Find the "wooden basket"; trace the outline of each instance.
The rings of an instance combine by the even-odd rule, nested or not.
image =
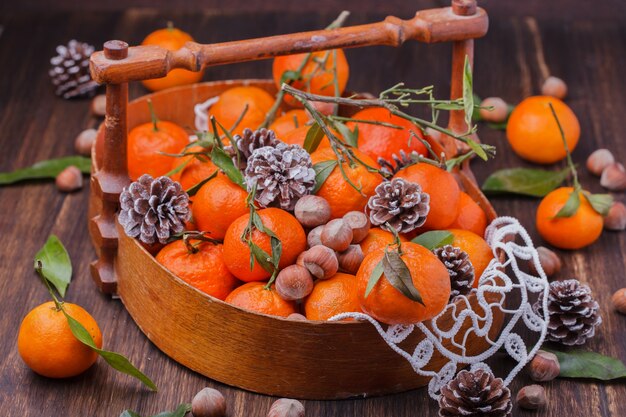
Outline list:
[[[107,84],[107,106],[105,122],[101,127],[92,154],[91,193],[89,207],[89,230],[99,259],[91,264],[92,277],[103,292],[118,294],[135,322],[152,342],[174,360],[212,379],[259,393],[306,399],[333,399],[394,393],[424,386],[429,380],[417,375],[408,362],[391,350],[369,323],[294,321],[245,311],[200,292],[166,270],[137,241],[126,236],[116,221],[121,190],[129,183],[126,165],[126,138],[128,129],[150,120],[146,101],[150,97],[159,116],[184,126],[194,126],[193,106],[237,85],[254,85],[275,94],[277,89],[271,80],[217,81],[175,88],[148,95],[128,103],[127,81],[162,77],[172,68],[199,69],[206,66],[309,51],[379,44],[398,46],[408,38],[428,42],[453,41],[452,98],[462,97],[462,73],[465,56],[473,57],[473,39],[485,35],[487,28],[487,14],[473,0],[453,1],[452,7],[419,11],[413,19],[405,21],[390,16],[382,22],[359,26],[212,45],[189,43],[179,51],[169,52],[158,47],[131,47],[120,41],[107,41],[104,51],[93,54],[91,60],[92,76],[96,81]],[[495,212],[477,186],[467,164],[456,175],[462,186],[484,209],[490,222],[495,217]],[[486,350],[485,340],[475,337],[467,341],[467,354],[476,354]],[[452,112],[449,129],[462,133],[466,128],[462,112]],[[445,363],[446,359],[435,353],[428,369],[439,370]],[[502,315],[497,315],[489,337],[494,338],[501,327]],[[449,139],[445,151],[449,157],[456,153],[456,145]],[[415,346],[421,337],[415,331],[405,343]],[[437,153],[445,150],[438,142],[430,142]]]

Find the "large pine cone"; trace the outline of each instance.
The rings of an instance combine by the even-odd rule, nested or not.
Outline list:
[[[548,306],[549,318],[547,340],[561,343],[570,346],[583,344],[595,334],[595,329],[602,321],[600,316],[598,303],[593,299],[590,288],[575,279],[551,282],[548,297]],[[543,310],[542,305],[543,295],[542,293],[532,308],[539,316],[543,316]]]
[[[377,226],[387,223],[399,233],[404,233],[409,232],[423,225],[430,210],[429,202],[430,198],[429,194],[423,192],[421,186],[415,183],[409,182],[401,178],[395,178],[390,181],[383,182],[376,187],[375,193],[369,200],[367,206],[371,223]]]
[[[59,45],[56,49],[57,55],[51,58],[50,62],[52,66],[49,72],[52,82],[55,87],[55,94],[66,99],[83,96],[93,96],[98,86],[96,82],[91,79],[89,67],[89,59],[95,48],[91,45],[73,40],[66,45]]]
[[[496,378],[489,372],[482,369],[472,371],[462,370],[457,376],[441,389],[441,395],[439,399],[440,410],[438,414],[442,417],[456,417],[460,416],[475,417],[502,417],[509,416],[512,408],[510,390],[504,386],[502,378]]]
[[[459,295],[466,295],[471,291],[475,277],[475,271],[467,253],[459,248],[451,245],[447,245],[432,250],[446,267],[449,273],[451,282],[451,299]]]
[[[269,146],[270,147],[274,147],[282,142],[277,139],[274,131],[263,128],[253,131],[247,127],[241,135],[235,135],[233,139],[235,143],[234,146],[228,146],[227,151],[231,154],[234,164],[241,170],[245,170],[248,160],[256,149]]]

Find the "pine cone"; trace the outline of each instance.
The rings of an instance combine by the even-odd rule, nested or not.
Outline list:
[[[402,169],[416,162],[419,155],[417,152],[413,151],[408,155],[404,150],[400,150],[400,156],[393,154],[392,157],[392,161],[389,161],[381,157],[378,157],[377,161],[380,166],[380,171],[389,175],[392,176]]]
[[[409,232],[423,225],[430,210],[429,202],[431,197],[428,194],[423,192],[419,184],[409,182],[401,178],[397,178],[383,182],[376,187],[374,195],[369,199],[368,203],[369,215],[371,223],[376,226],[388,223],[399,233],[404,233]]]
[[[292,211],[299,198],[312,192],[315,185],[315,172],[312,166],[312,161],[308,152],[298,145],[289,145],[279,142],[275,147],[269,146],[259,148],[253,151],[245,171],[245,181],[249,192],[256,186],[256,192],[255,199],[261,207],[279,207],[285,210]]]
[[[451,245],[445,245],[445,246],[434,249],[433,252],[447,268],[450,275],[451,283],[451,299],[459,295],[466,295],[471,291],[475,276],[475,271],[467,253],[459,248]]]
[[[121,209],[118,219],[126,234],[147,244],[152,244],[157,242],[164,243],[174,234],[180,233],[184,230],[185,224],[191,217],[191,211],[189,205],[189,197],[180,184],[167,177],[159,177],[154,179],[149,175],[145,174],[125,188],[120,196]]]
[[[98,86],[96,82],[91,79],[89,67],[89,60],[90,56],[94,51],[94,47],[86,43],[82,43],[72,39],[67,45],[59,45],[56,49],[57,55],[50,59],[52,67],[49,72],[52,82],[55,87],[55,94],[66,99],[83,96],[93,96]]]
[[[241,170],[245,170],[248,160],[256,149],[269,146],[270,147],[274,147],[282,142],[277,139],[274,131],[263,128],[253,131],[247,128],[243,132],[243,136],[239,135],[234,135],[235,147],[231,146],[227,147],[226,149],[232,157],[234,164]]]
[[[478,369],[472,372],[463,369],[457,376],[441,389],[441,395],[439,399],[439,416],[446,417],[468,416],[473,417],[502,417],[509,416],[512,408],[510,390],[504,384],[502,378],[496,378],[489,372],[482,369]]]
[[[601,324],[602,320],[600,316],[598,303],[593,299],[590,288],[575,279],[551,282],[548,297],[548,304],[549,320],[547,336],[547,340],[557,342],[570,346],[583,344],[595,334],[595,327]],[[542,293],[532,308],[536,313],[543,317],[543,310],[542,305],[543,295]]]

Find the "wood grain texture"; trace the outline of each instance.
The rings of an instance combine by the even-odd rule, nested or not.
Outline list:
[[[4,240],[0,254],[0,295],[3,313],[0,317],[0,412],[4,415],[116,417],[128,407],[148,416],[188,400],[203,386],[213,386],[225,394],[230,417],[265,417],[273,398],[227,387],[186,369],[163,355],[139,330],[120,303],[99,294],[90,279],[88,264],[95,256],[86,233],[88,190],[68,195],[59,194],[50,182],[0,188],[0,234]],[[236,13],[184,13],[179,10],[165,14],[147,10],[100,13],[0,13],[0,25],[5,28],[0,39],[0,60],[14,66],[0,75],[0,171],[5,171],[31,164],[41,159],[72,154],[74,136],[86,127],[97,127],[100,121],[89,117],[89,101],[64,101],[53,96],[46,69],[56,45],[75,37],[99,45],[111,38],[121,38],[137,45],[147,33],[172,19],[202,43],[232,40],[325,27],[337,14],[314,12],[258,13],[249,6]],[[537,29],[549,71],[567,81],[571,91],[567,101],[581,119],[582,139],[573,157],[580,165],[595,147],[609,147],[621,161],[626,160],[623,125],[626,103],[622,95],[626,88],[626,20],[623,13],[606,13],[606,22],[594,23],[592,10],[605,7],[603,2],[583,3],[576,21],[537,19]],[[32,308],[48,299],[32,271],[32,257],[51,232],[63,239],[74,262],[75,278],[68,292],[68,301],[81,303],[100,322],[106,348],[122,352],[155,380],[161,391],[152,394],[128,377],[114,372],[101,361],[86,374],[69,380],[53,381],[36,376],[23,365],[14,346],[21,318]],[[531,29],[523,18],[491,18],[489,34],[476,45],[475,89],[482,96],[499,95],[512,103],[540,90],[541,74]],[[576,252],[561,252],[565,267],[559,278],[574,276],[589,284],[599,302],[604,322],[598,334],[586,347],[626,360],[626,318],[613,312],[609,301],[613,291],[625,286],[626,235],[606,232],[595,246]],[[378,91],[402,79],[414,87],[434,83],[441,97],[448,96],[450,71],[449,46],[411,44],[397,50],[388,48],[347,51],[352,70],[349,89]],[[556,380],[546,384],[549,406],[541,413],[526,412],[514,407],[513,416],[623,417],[626,413],[624,383],[603,385],[588,381]],[[401,394],[359,400],[304,402],[308,417],[384,417],[437,416],[437,406],[421,389]],[[498,146],[498,157],[487,165],[476,160],[472,167],[480,182],[495,168],[529,165],[514,156],[507,147],[503,133],[480,126],[481,140]],[[499,213],[517,216],[540,244],[533,223],[536,200],[499,198],[493,201]],[[268,61],[208,69],[204,79],[267,77],[271,70]],[[388,11],[372,8],[355,13],[349,22],[357,24],[383,18]],[[593,191],[601,191],[598,181],[581,170],[581,181]],[[519,2],[497,2],[501,7],[525,15]],[[511,386],[514,392],[531,381],[522,373]],[[140,85],[130,84],[130,97],[146,94]],[[508,363],[499,359],[492,363],[496,372],[503,372]],[[532,1],[525,3],[557,7],[564,3]],[[243,5],[234,0],[228,4]]]

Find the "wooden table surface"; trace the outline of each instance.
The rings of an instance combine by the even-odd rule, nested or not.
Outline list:
[[[149,415],[189,400],[204,386],[216,387],[226,396],[230,416],[263,417],[274,399],[230,388],[188,370],[166,357],[142,334],[119,302],[99,293],[89,277],[88,264],[95,257],[86,231],[87,188],[73,194],[60,194],[51,183],[32,183],[0,188],[0,306],[0,409],[5,416],[67,416],[116,417],[127,408]],[[100,121],[89,116],[89,100],[65,101],[53,95],[47,71],[55,46],[74,38],[98,45],[114,37],[136,44],[150,31],[172,20],[204,43],[320,28],[336,17],[334,12],[281,13],[244,11],[190,13],[162,15],[152,10],[132,9],[125,12],[41,13],[3,13],[0,17],[0,62],[4,63],[0,79],[0,171],[12,170],[44,159],[72,154],[74,136],[84,128],[97,126]],[[536,20],[532,18],[492,18],[489,35],[476,44],[475,89],[481,96],[498,95],[513,103],[538,91],[543,76],[548,71],[566,80],[571,90],[567,101],[581,120],[582,138],[573,158],[582,166],[587,155],[598,147],[609,147],[622,162],[626,159],[624,128],[626,79],[626,24],[621,13],[612,20]],[[28,311],[49,298],[33,272],[32,258],[51,232],[62,238],[73,260],[74,278],[66,299],[83,305],[97,319],[103,332],[105,347],[125,354],[157,383],[161,391],[152,394],[133,380],[110,369],[102,360],[82,376],[66,380],[51,380],[34,375],[20,360],[15,344],[20,321]],[[626,360],[626,317],[613,312],[610,302],[611,293],[625,285],[626,233],[605,233],[597,244],[581,251],[561,253],[565,263],[560,278],[576,277],[591,286],[599,302],[604,321],[596,337],[586,348]],[[413,86],[435,85],[443,98],[449,89],[450,45],[420,45],[412,43],[400,49],[376,48],[347,51],[352,70],[349,88],[376,92],[401,80]],[[549,401],[546,410],[534,414],[514,408],[513,416],[626,416],[625,383],[600,384],[589,381],[558,380],[545,384]],[[423,389],[384,397],[330,402],[305,401],[308,417],[437,416],[437,406]],[[488,163],[475,162],[474,169],[480,181],[496,168],[528,165],[511,153],[503,133],[481,126],[482,139],[499,147],[497,159]],[[494,204],[500,214],[519,217],[537,243],[541,242],[532,226],[536,200],[519,198],[495,199]],[[271,63],[266,61],[208,69],[205,79],[270,77]],[[350,24],[379,20],[383,14],[353,13]],[[601,191],[598,181],[581,170],[583,184],[593,191]],[[523,373],[512,384],[513,393],[530,381]],[[140,85],[132,85],[131,97],[146,93]]]

